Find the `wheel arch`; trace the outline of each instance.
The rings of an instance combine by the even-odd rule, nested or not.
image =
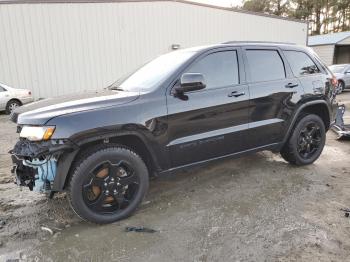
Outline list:
[[[12,98],[8,100],[10,101],[7,102],[8,105],[11,101],[15,101],[18,102],[21,106],[22,104],[22,103],[20,99],[16,98]]]
[[[323,120],[326,130],[327,131],[330,127],[330,119],[331,119],[330,115],[330,111],[326,101],[322,100],[318,100],[314,101],[311,101],[304,104],[299,107],[296,111],[291,121],[287,132],[284,138],[282,145],[284,145],[287,141],[291,134],[295,125],[296,124],[299,117],[304,114],[313,114],[317,115]]]
[[[18,102],[20,106],[23,104],[20,99],[16,98],[11,98],[7,101],[6,106],[6,110],[11,101],[15,101]]]
[[[53,191],[61,191],[67,188],[68,183],[74,168],[75,163],[81,159],[84,155],[92,152],[100,147],[110,145],[118,145],[126,147],[130,149],[139,155],[145,163],[148,169],[150,175],[158,173],[161,169],[159,162],[151,146],[145,140],[141,135],[133,132],[129,132],[127,133],[103,135],[92,137],[80,141],[77,149],[72,152],[63,154],[58,160],[57,175],[56,175],[53,187]]]

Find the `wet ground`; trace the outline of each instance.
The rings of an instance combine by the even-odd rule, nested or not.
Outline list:
[[[13,183],[10,174],[10,159],[7,153],[16,140],[15,125],[9,122],[6,115],[0,115],[0,261],[11,259],[35,261],[211,261],[347,261],[350,256],[350,220],[339,208],[350,208],[350,141],[338,141],[332,132],[327,133],[327,144],[323,154],[315,164],[305,167],[297,168],[289,165],[278,156],[267,151],[238,159],[219,162],[151,181],[150,190],[144,203],[132,217],[114,224],[99,226],[80,221],[69,208],[64,194],[58,195],[51,201],[44,196],[29,192],[25,187],[21,192]],[[144,226],[157,230],[157,233],[147,233],[125,232],[126,226]],[[338,96],[350,106],[350,92]],[[346,121],[350,124],[350,116]]]

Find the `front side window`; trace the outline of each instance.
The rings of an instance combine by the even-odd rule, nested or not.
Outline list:
[[[295,76],[301,76],[313,74],[320,73],[319,69],[309,56],[303,52],[297,51],[284,51],[284,53],[291,67],[292,71]]]
[[[280,80],[286,77],[284,64],[277,50],[247,50],[246,52],[247,56],[248,64],[250,70],[251,78],[252,82],[260,82],[265,81]]]
[[[237,51],[223,51],[210,54],[206,56],[200,60],[194,63],[185,73],[200,73],[204,76],[207,85],[207,89],[211,88],[215,88],[228,86],[235,85],[239,84],[239,71],[238,66]]]

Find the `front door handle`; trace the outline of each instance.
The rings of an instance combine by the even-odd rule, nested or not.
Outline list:
[[[296,83],[288,83],[288,84],[284,86],[287,88],[294,88],[298,86],[298,84]]]
[[[245,92],[242,92],[235,91],[231,92],[229,95],[228,93],[228,97],[237,97],[245,95]]]

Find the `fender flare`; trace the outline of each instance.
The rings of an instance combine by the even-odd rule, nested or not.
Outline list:
[[[306,107],[318,104],[322,104],[322,105],[326,106],[329,115],[329,119],[331,119],[331,115],[330,112],[329,107],[326,101],[322,100],[315,100],[304,103],[300,106],[295,112],[289,126],[282,143],[282,148],[287,141],[290,136],[295,124],[303,109],[307,108]]]

